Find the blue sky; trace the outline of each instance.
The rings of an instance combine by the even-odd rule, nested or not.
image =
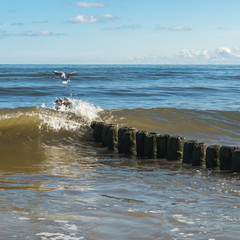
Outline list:
[[[98,0],[90,1],[56,0],[2,0],[0,11],[0,63],[42,63],[65,64],[197,64],[240,64],[240,0]]]

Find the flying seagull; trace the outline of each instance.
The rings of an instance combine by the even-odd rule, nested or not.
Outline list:
[[[65,86],[65,85],[69,83],[70,82],[70,78],[72,75],[76,75],[78,73],[76,72],[71,72],[67,73],[67,75],[63,72],[57,71],[53,71],[56,75],[60,76],[61,79],[63,84],[64,84],[64,88]]]

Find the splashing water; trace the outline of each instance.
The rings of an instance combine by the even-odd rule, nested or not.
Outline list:
[[[98,114],[100,112],[104,110],[101,107],[97,106],[95,106],[91,103],[83,101],[79,99],[78,100],[76,99],[67,98],[68,100],[71,104],[71,108],[68,107],[64,105],[61,105],[58,111],[63,112],[73,113],[77,116],[79,116],[85,120],[89,125],[94,119],[99,117]]]
[[[42,125],[47,125],[50,129],[57,130],[63,129],[68,130],[75,130],[81,127],[82,126],[90,126],[91,122],[95,119],[99,117],[98,113],[104,110],[100,106],[95,106],[91,103],[80,100],[73,99],[69,98],[67,98],[70,103],[71,103],[71,107],[69,108],[68,106],[62,105],[58,106],[58,110],[56,112],[55,107],[55,102],[53,107],[49,109],[44,107],[46,106],[42,104],[42,113],[39,114],[40,119],[43,121],[40,127],[44,126]],[[47,112],[47,115],[46,112],[47,110],[51,111],[51,113]]]

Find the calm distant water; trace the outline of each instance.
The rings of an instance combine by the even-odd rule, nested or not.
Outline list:
[[[9,108],[39,106],[43,103],[50,105],[58,96],[67,96],[71,93],[75,98],[79,98],[97,105],[105,109],[136,108],[173,108],[205,110],[216,110],[239,111],[240,107],[238,98],[237,97],[240,93],[240,66],[179,66],[167,65],[165,66],[157,65],[53,65],[0,65],[0,78],[1,108]],[[61,71],[77,71],[78,75],[72,77],[71,85],[70,89],[64,89],[61,84],[60,78],[51,72],[55,69]]]
[[[0,239],[39,239],[43,240],[116,239],[239,239],[240,176],[236,174],[222,173],[217,170],[207,170],[203,168],[193,168],[177,162],[168,162],[163,159],[159,160],[139,159],[133,156],[124,156],[108,151],[99,144],[93,142],[90,124],[92,120],[102,120],[122,126],[132,126],[138,129],[183,136],[189,139],[196,139],[211,144],[239,146],[240,132],[240,66],[191,66],[159,65],[0,65],[0,217],[2,221],[0,227]],[[69,87],[64,88],[59,77],[53,74],[53,70],[69,72],[78,71],[77,75],[72,77]],[[56,112],[53,102],[60,97],[67,97],[72,103],[72,109],[62,108]]]

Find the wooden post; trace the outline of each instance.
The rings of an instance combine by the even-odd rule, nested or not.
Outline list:
[[[102,142],[102,131],[105,124],[104,122],[97,122],[94,124],[94,128],[93,135],[96,142]]]
[[[137,156],[140,157],[144,157],[144,149],[145,141],[146,131],[137,131],[136,134],[136,146]]]
[[[219,166],[220,160],[219,161],[220,146],[218,145],[211,145],[207,147],[206,154],[206,168],[214,168]]]
[[[182,163],[191,164],[192,164],[193,150],[194,146],[195,146],[200,142],[196,140],[188,140],[190,141],[186,141],[184,144],[183,156],[183,160]]]
[[[124,145],[123,136],[126,131],[127,133],[128,127],[121,127],[120,129],[119,127],[118,134],[118,152],[121,154],[125,153],[124,152]]]
[[[121,154],[131,154],[134,152],[135,144],[135,140],[136,130],[135,128],[127,127],[123,127],[118,130],[118,152]]]
[[[102,145],[105,147],[107,147],[108,143],[108,136],[109,128],[110,124],[105,124],[103,125],[102,134]]]
[[[170,137],[168,141],[167,152],[167,160],[178,160],[182,159],[183,155],[183,147],[185,140],[185,138],[177,136],[170,136]]]
[[[237,148],[233,147],[227,146],[222,146],[220,149],[220,170],[231,170],[232,166],[232,155],[233,151]]]
[[[167,148],[168,140],[170,136],[171,135],[165,134],[163,135],[159,134],[159,136],[158,134],[156,138],[157,150],[157,158],[167,158]]]
[[[135,142],[136,133],[136,129],[134,128],[128,128],[128,129],[123,135],[122,142],[123,140],[123,153],[126,154],[133,154],[135,152],[135,148],[136,140]]]
[[[157,134],[152,132],[145,134],[144,149],[144,154],[146,157],[153,158],[156,156],[156,136]]]
[[[206,156],[206,144],[204,143],[199,143],[195,146],[194,146],[193,150],[192,161],[192,166],[200,166],[204,163]]]
[[[240,149],[238,149],[234,151],[232,155],[232,172],[240,172]]]
[[[109,124],[109,127],[107,139],[107,146],[109,150],[114,150],[115,145],[117,141],[117,129],[116,125],[111,124],[110,126]]]

